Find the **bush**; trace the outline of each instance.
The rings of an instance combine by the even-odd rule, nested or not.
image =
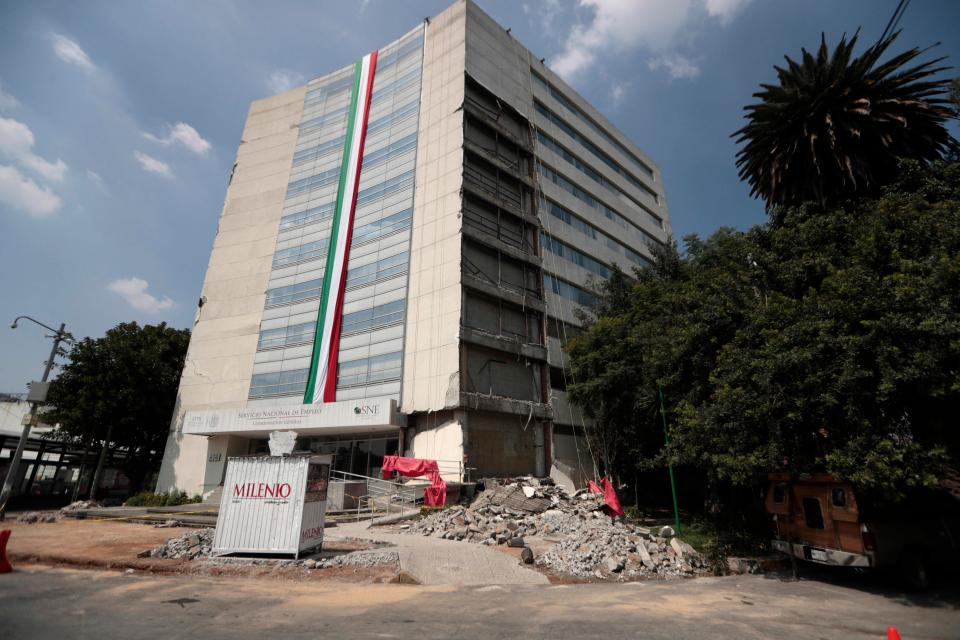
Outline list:
[[[177,506],[187,504],[200,503],[202,499],[201,495],[188,496],[186,492],[182,491],[172,491],[163,493],[142,492],[130,498],[126,501],[125,506],[159,507],[166,506]]]

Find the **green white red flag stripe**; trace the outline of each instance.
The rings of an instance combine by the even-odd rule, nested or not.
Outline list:
[[[336,398],[337,366],[341,319],[348,260],[371,96],[378,51],[373,51],[355,64],[354,81],[336,203],[332,225],[313,352],[304,399],[305,404],[334,402]]]

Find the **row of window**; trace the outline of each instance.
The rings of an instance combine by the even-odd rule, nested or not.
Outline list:
[[[620,243],[583,220],[579,217],[557,204],[544,198],[545,207],[551,215],[585,235],[604,244],[609,248],[623,254],[633,263],[643,266],[647,266],[651,264],[648,259],[627,246]],[[643,233],[650,241],[660,244],[660,242],[645,232]]]
[[[326,257],[329,244],[329,235],[319,240],[283,249],[276,250],[274,255],[272,267],[275,269],[303,262],[322,259]]]
[[[329,202],[318,206],[312,207],[304,211],[292,213],[284,216],[281,219],[279,230],[282,231],[292,228],[331,218],[335,207],[335,202]]]
[[[641,181],[625,170],[617,163],[588,139],[577,131],[547,107],[538,101],[535,101],[535,107],[538,112],[572,138],[578,142],[595,156],[633,185],[645,192],[658,201],[658,195]]]
[[[544,78],[531,69],[534,81],[547,90],[551,96],[569,111],[573,115],[583,122],[599,135],[625,155],[635,161],[640,169],[652,178],[654,176],[653,170],[614,137],[598,125],[594,120],[575,105],[561,92],[552,85]]]
[[[585,306],[592,306],[596,303],[596,299],[594,295],[576,286],[547,273],[544,273],[544,287],[555,294],[573,301]]]
[[[545,179],[555,184],[591,207],[598,210],[607,218],[622,225],[629,224],[639,229],[639,227],[628,220],[618,212],[607,205],[547,165],[540,163],[538,165],[540,173]],[[650,220],[658,227],[662,227],[662,221],[645,210]]]
[[[412,208],[408,208],[404,210],[369,223],[359,227],[354,228],[352,238],[351,246],[357,246],[373,240],[381,238],[406,228],[409,228],[411,224]]]
[[[300,123],[300,134],[301,136],[309,132],[323,127],[334,122],[345,119],[350,105],[330,111],[321,116],[316,117]]]
[[[409,252],[404,252],[347,271],[346,288],[352,288],[368,284],[406,272],[408,265]],[[323,286],[323,277],[307,281],[269,289],[266,294],[266,307],[274,306],[298,302],[319,296]]]
[[[257,350],[263,350],[313,342],[316,328],[316,322],[312,321],[273,329],[262,330],[259,336]]]
[[[407,188],[412,187],[414,183],[414,170],[411,170],[377,185],[372,186],[359,192],[357,197],[356,204],[357,208],[376,200],[381,199]]]
[[[347,335],[358,332],[371,330],[401,322],[404,318],[405,300],[401,299],[374,307],[342,315],[341,335]],[[259,336],[257,350],[265,350],[312,343],[316,329],[316,321],[312,321],[278,328],[262,330]]]
[[[388,83],[379,86],[375,86],[371,101],[371,110],[384,101],[394,95],[413,85],[419,81],[421,74],[421,67],[417,66],[412,70]],[[380,73],[378,70],[378,77]]]
[[[416,96],[415,100],[392,111],[387,115],[374,121],[368,123],[366,130],[366,136],[371,137],[379,131],[412,116],[418,114],[419,102],[419,96]]]
[[[405,299],[401,299],[370,308],[343,315],[341,329],[343,335],[369,330],[397,323],[403,320],[405,308]]]
[[[409,259],[409,252],[403,252],[380,260],[375,262],[351,269],[347,271],[346,285],[347,289],[372,283],[407,271]]]
[[[313,88],[308,90],[305,96],[304,108],[320,102],[328,97],[351,88],[354,83],[354,73],[347,73],[341,77],[328,82],[320,87]]]
[[[249,397],[254,398],[299,394],[305,392],[309,369],[300,369],[298,370],[256,374],[252,375]]]
[[[338,379],[337,384],[338,388],[362,385],[397,380],[401,377],[402,352],[394,352],[352,361],[340,363],[338,367]]]
[[[358,193],[357,207],[384,198],[413,184],[414,171],[412,170],[384,182],[370,187]],[[301,212],[292,213],[282,217],[280,223],[280,232],[289,229],[325,220],[332,217],[335,209],[335,202],[329,202],[311,208]],[[369,231],[365,227],[355,230],[355,235],[363,235]]]
[[[403,44],[398,46],[396,50],[378,56],[377,66],[377,70],[382,72],[391,65],[422,49],[423,39],[423,34],[418,35],[418,36]]]
[[[545,250],[553,253],[583,268],[604,278],[608,278],[611,273],[610,269],[604,264],[562,242],[541,232],[541,241]]]
[[[346,362],[339,363],[337,386],[341,388],[397,380],[401,377],[402,352],[395,352]],[[249,397],[256,398],[299,394],[305,391],[310,369],[295,370],[256,374],[252,375]]]
[[[303,192],[324,187],[338,182],[340,174],[340,167],[336,167],[289,183],[285,198],[290,198]]]
[[[394,157],[412,149],[416,146],[417,133],[413,133],[392,144],[364,156],[362,165],[366,170],[375,167]],[[289,198],[308,190],[321,188],[339,181],[340,166],[332,169],[289,183],[286,197]]]
[[[618,194],[621,197],[631,201],[639,207],[643,208],[644,205],[628,194],[623,191],[620,187],[606,179],[602,174],[573,154],[563,146],[545,134],[538,131],[538,141],[547,148],[562,157],[565,161],[584,173],[590,178],[603,187]],[[656,194],[645,187],[643,189],[657,201]]]

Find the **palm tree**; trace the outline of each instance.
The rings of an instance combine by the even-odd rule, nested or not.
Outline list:
[[[899,159],[908,158],[930,163],[958,147],[944,125],[953,115],[946,92],[950,79],[932,80],[932,76],[948,68],[936,66],[944,57],[903,68],[924,52],[915,48],[877,64],[900,31],[881,39],[856,58],[851,58],[859,31],[847,42],[845,35],[830,56],[824,35],[816,57],[804,49],[799,63],[786,56],[787,68],[776,67],[780,85],[761,85],[763,90],[753,95],[762,102],[745,107],[747,124],[733,135],[738,144],[747,143],[736,153],[739,176],[751,186],[751,195],[765,198],[768,209],[776,205],[793,205],[812,200],[824,205],[839,198],[869,193],[895,177]]]

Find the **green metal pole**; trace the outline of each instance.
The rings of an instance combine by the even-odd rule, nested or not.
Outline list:
[[[677,536],[681,534],[681,530],[677,499],[674,475],[672,464],[668,465],[675,521],[675,527]],[[659,391],[660,407],[666,444],[669,444],[669,437],[667,429],[667,425],[664,398],[662,389],[662,385],[659,385]]]

